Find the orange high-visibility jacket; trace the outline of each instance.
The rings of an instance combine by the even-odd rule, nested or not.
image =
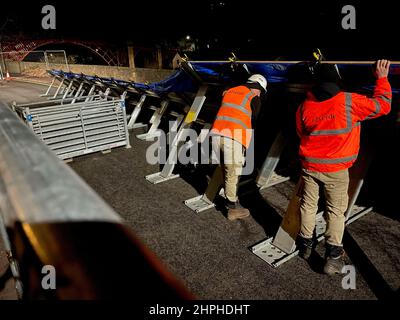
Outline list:
[[[360,122],[364,120],[375,118],[390,113],[392,95],[391,88],[388,79],[385,77],[376,80],[376,85],[372,98],[354,93],[341,92],[329,99],[324,101],[317,101],[313,95],[309,91],[307,98],[303,104],[298,108],[296,116],[296,124],[297,132],[301,139],[299,152],[303,168],[320,172],[333,172],[342,170],[351,167],[357,158],[360,144]]]
[[[252,134],[252,127],[251,120],[252,116],[251,101],[256,95],[252,93],[250,89],[245,86],[237,86],[226,91],[223,97],[222,103],[212,127],[209,133],[228,137],[237,141],[247,148],[249,147]]]

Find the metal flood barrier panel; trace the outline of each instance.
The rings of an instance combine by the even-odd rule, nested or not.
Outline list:
[[[61,159],[69,159],[77,156],[124,146],[130,149],[130,144],[126,117],[125,102],[123,98],[116,98],[103,95],[97,100],[80,102],[67,104],[57,101],[57,104],[49,106],[43,106],[36,104],[14,105],[15,110],[39,138]]]

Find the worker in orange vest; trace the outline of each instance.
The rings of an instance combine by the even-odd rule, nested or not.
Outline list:
[[[332,64],[320,64],[316,69],[315,73],[316,83],[308,94],[306,100],[299,106],[296,116],[296,124],[297,132],[301,140],[299,153],[302,163],[301,179],[304,183],[300,204],[301,226],[298,240],[300,256],[305,259],[309,258],[312,252],[316,214],[318,209],[319,187],[322,186],[326,200],[327,225],[325,234],[326,252],[325,273],[330,275],[341,272],[344,265],[343,257],[344,253],[342,242],[345,225],[345,213],[348,206],[349,167],[357,160],[360,144],[360,122],[385,115],[390,112],[392,95],[390,84],[387,77],[391,63],[387,60],[378,60],[375,65],[376,84],[372,98],[354,93],[342,92],[339,86],[340,76],[337,66]]]
[[[250,215],[249,210],[241,206],[238,200],[237,191],[237,187],[244,163],[244,153],[249,147],[256,119],[259,113],[261,105],[261,95],[267,93],[267,81],[265,77],[259,74],[255,74],[250,76],[245,84],[231,88],[223,93],[222,103],[216,117],[210,132],[212,138],[213,150],[214,154],[220,155],[221,163],[224,175],[224,188],[226,200],[227,218],[231,220],[246,218]]]

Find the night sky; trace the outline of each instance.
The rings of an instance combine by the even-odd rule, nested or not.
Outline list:
[[[278,57],[290,59],[306,59],[313,48],[319,47],[329,59],[368,59],[385,58],[400,60],[400,47],[397,33],[400,29],[398,25],[399,15],[392,2],[386,1],[372,2],[326,1],[300,1],[296,2],[282,1],[256,1],[250,0],[233,2],[228,0],[178,1],[169,0],[163,1],[87,1],[37,1],[28,3],[13,1],[2,3],[0,15],[0,29],[8,17],[9,21],[4,28],[3,34],[39,38],[75,38],[104,41],[115,44],[123,44],[131,40],[135,45],[154,46],[173,46],[177,39],[190,35],[192,39],[197,39],[200,47],[199,56],[206,58],[218,58],[227,57],[232,50],[240,59],[270,59]],[[57,14],[56,18],[57,30],[41,30],[42,9],[43,4],[51,4],[55,6]],[[356,30],[343,30],[341,26],[342,15],[341,8],[346,4],[353,4],[356,9]]]

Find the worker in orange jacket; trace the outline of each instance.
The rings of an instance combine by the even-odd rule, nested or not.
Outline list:
[[[264,76],[257,74],[250,76],[245,84],[231,88],[223,93],[223,97],[222,102],[210,132],[212,138],[213,150],[214,154],[219,155],[218,159],[222,167],[224,176],[224,187],[226,202],[227,216],[229,220],[234,220],[248,217],[250,214],[249,210],[241,206],[238,200],[237,193],[237,187],[244,163],[244,153],[249,147],[256,119],[261,106],[261,102],[260,95],[266,93],[267,89],[267,81]]]
[[[340,273],[344,265],[342,240],[345,226],[345,215],[348,205],[348,194],[349,176],[348,169],[357,160],[360,144],[360,122],[385,115],[390,112],[392,95],[390,84],[387,77],[390,65],[389,60],[377,60],[375,67],[376,86],[371,98],[359,94],[344,92],[339,88],[340,75],[336,65],[330,64],[320,64],[316,69],[315,73],[316,83],[308,94],[306,100],[299,106],[296,116],[296,124],[297,132],[301,140],[299,153],[302,163],[301,179],[304,183],[300,205],[301,223],[301,229],[299,235],[299,255],[307,260],[312,252],[316,214],[318,209],[319,187],[322,186],[326,200],[326,206],[327,222],[325,235],[326,251],[326,259],[324,270],[326,274]]]

